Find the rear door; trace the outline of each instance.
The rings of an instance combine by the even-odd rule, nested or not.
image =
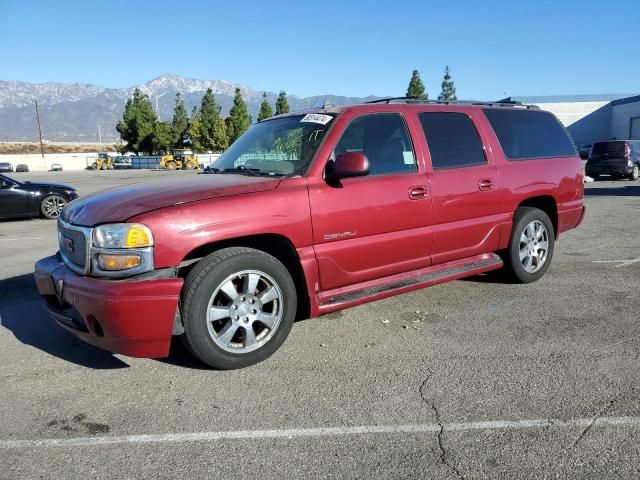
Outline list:
[[[436,110],[419,112],[418,116],[425,138],[433,172],[429,173],[433,206],[433,239],[431,255],[433,264],[459,259],[479,254],[492,252],[498,248],[500,237],[499,220],[501,195],[499,174],[493,160],[484,147],[485,142],[474,121],[479,112],[454,109],[449,111],[440,108]]]
[[[623,174],[626,170],[628,161],[625,157],[626,148],[626,142],[622,141],[609,141],[605,142],[596,142],[593,146],[589,162],[589,169],[595,173],[601,173],[605,174],[612,173]]]

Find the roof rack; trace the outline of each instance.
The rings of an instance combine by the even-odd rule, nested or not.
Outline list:
[[[464,105],[481,106],[504,107],[519,107],[529,109],[539,109],[538,105],[526,105],[520,102],[514,101],[505,102],[505,101],[492,102],[470,101],[447,101],[431,100],[412,97],[388,97],[366,102],[368,104],[424,104],[447,105]]]

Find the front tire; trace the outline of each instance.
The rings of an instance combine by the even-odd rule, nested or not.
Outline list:
[[[505,264],[505,270],[511,280],[517,283],[530,283],[536,281],[542,277],[548,269],[553,255],[555,239],[554,227],[548,215],[542,210],[531,207],[521,207],[516,211],[508,249],[504,256]]]
[[[632,181],[637,181],[640,176],[640,168],[637,163],[633,167],[631,174],[629,175],[629,179]]]
[[[214,252],[199,262],[188,275],[182,293],[182,315],[185,331],[183,339],[191,353],[204,363],[214,368],[226,370],[246,367],[261,362],[273,354],[282,344],[289,334],[295,318],[297,306],[296,288],[289,272],[279,260],[259,250],[241,247],[231,247]]]
[[[41,214],[48,219],[54,219],[58,218],[62,210],[67,203],[67,200],[61,196],[57,195],[49,195],[42,200],[40,207]]]

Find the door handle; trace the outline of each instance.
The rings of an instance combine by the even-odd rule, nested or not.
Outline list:
[[[493,190],[494,186],[493,180],[491,179],[483,179],[478,181],[479,190],[484,191],[486,191]]]
[[[427,197],[428,195],[428,191],[426,186],[414,186],[409,189],[409,197],[412,199],[423,199]]]

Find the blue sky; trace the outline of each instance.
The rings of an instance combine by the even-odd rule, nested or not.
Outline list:
[[[450,65],[460,98],[495,99],[503,96],[608,93],[631,93],[640,92],[640,0],[525,1],[333,0],[311,1],[135,1],[113,0],[54,1],[0,0],[0,79],[39,82],[51,81],[91,83],[113,87],[123,87],[145,82],[166,72],[201,79],[223,79],[246,84],[257,90],[279,91],[305,96],[330,93],[354,96],[404,94],[413,68],[419,70],[432,98],[438,95],[445,64]]]

